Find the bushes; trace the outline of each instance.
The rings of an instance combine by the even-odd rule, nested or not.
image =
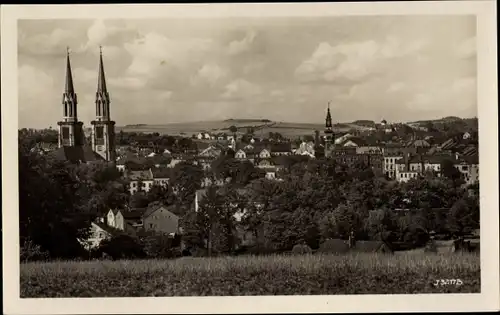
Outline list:
[[[21,262],[46,260],[49,258],[49,254],[47,251],[43,251],[40,246],[40,245],[35,244],[29,239],[27,239],[23,244],[20,249],[20,260]]]

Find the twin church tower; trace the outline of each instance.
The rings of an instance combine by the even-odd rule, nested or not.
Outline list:
[[[115,122],[110,119],[110,98],[107,89],[101,48],[100,54],[97,89],[95,99],[96,117],[91,123],[92,127],[91,132],[91,147],[92,151],[105,160],[114,162],[116,160],[115,141]],[[63,108],[63,120],[58,122],[59,130],[59,148],[72,149],[83,149],[86,145],[85,136],[83,130],[83,122],[78,120],[78,100],[74,88],[69,53],[68,48],[67,57],[66,82],[62,100]]]

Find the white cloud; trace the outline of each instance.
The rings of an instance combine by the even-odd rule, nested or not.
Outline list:
[[[203,85],[207,84],[211,86],[215,86],[216,85],[228,77],[228,70],[223,68],[216,64],[206,64],[199,69],[195,76],[191,77],[191,84],[196,86],[197,85]]]
[[[19,45],[21,50],[26,50],[30,53],[38,55],[42,54],[46,54],[61,53],[66,52],[66,48],[75,37],[73,33],[69,30],[65,30],[60,28],[57,28],[49,33],[44,33],[29,37],[21,30],[19,32]]]
[[[226,85],[225,90],[222,96],[225,98],[236,98],[243,99],[255,96],[261,94],[262,88],[255,84],[243,79],[237,79]]]
[[[241,40],[236,40],[231,42],[228,47],[228,54],[231,55],[237,55],[245,52],[251,49],[251,47],[257,35],[256,31],[250,30],[252,31],[247,32],[246,36]]]
[[[211,48],[213,44],[211,40],[207,39],[194,38],[172,39],[166,37],[161,34],[152,32],[140,38],[136,39],[130,43],[125,43],[124,48],[132,57],[132,62],[126,71],[132,75],[144,75],[149,76],[154,71],[159,70],[160,66],[185,67],[196,61],[199,61],[206,52]]]
[[[380,43],[374,40],[341,44],[333,46],[326,42],[321,42],[311,56],[300,64],[295,71],[296,78],[302,81],[314,81],[339,82],[344,80],[351,81],[358,81],[375,72],[382,66],[381,62],[386,61],[405,56],[414,54],[426,46],[426,41],[418,40],[403,45],[400,41],[393,37],[389,37]]]

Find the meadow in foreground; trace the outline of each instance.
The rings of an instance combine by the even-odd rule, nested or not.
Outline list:
[[[337,294],[399,294],[422,293],[480,293],[480,256],[472,254],[461,254],[443,255],[426,253],[417,255],[403,254],[390,255],[372,254],[283,256],[198,258],[186,257],[174,260],[142,260],[100,261],[31,263],[21,264],[21,297],[103,297],[166,296],[276,295]],[[435,286],[434,283],[440,279],[460,279],[464,284]]]

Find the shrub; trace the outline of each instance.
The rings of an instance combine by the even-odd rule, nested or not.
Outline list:
[[[20,249],[20,260],[25,262],[30,261],[35,261],[46,260],[49,258],[49,254],[47,251],[43,251],[40,246],[41,245],[35,244],[32,240],[28,239],[24,241],[24,242]]]

